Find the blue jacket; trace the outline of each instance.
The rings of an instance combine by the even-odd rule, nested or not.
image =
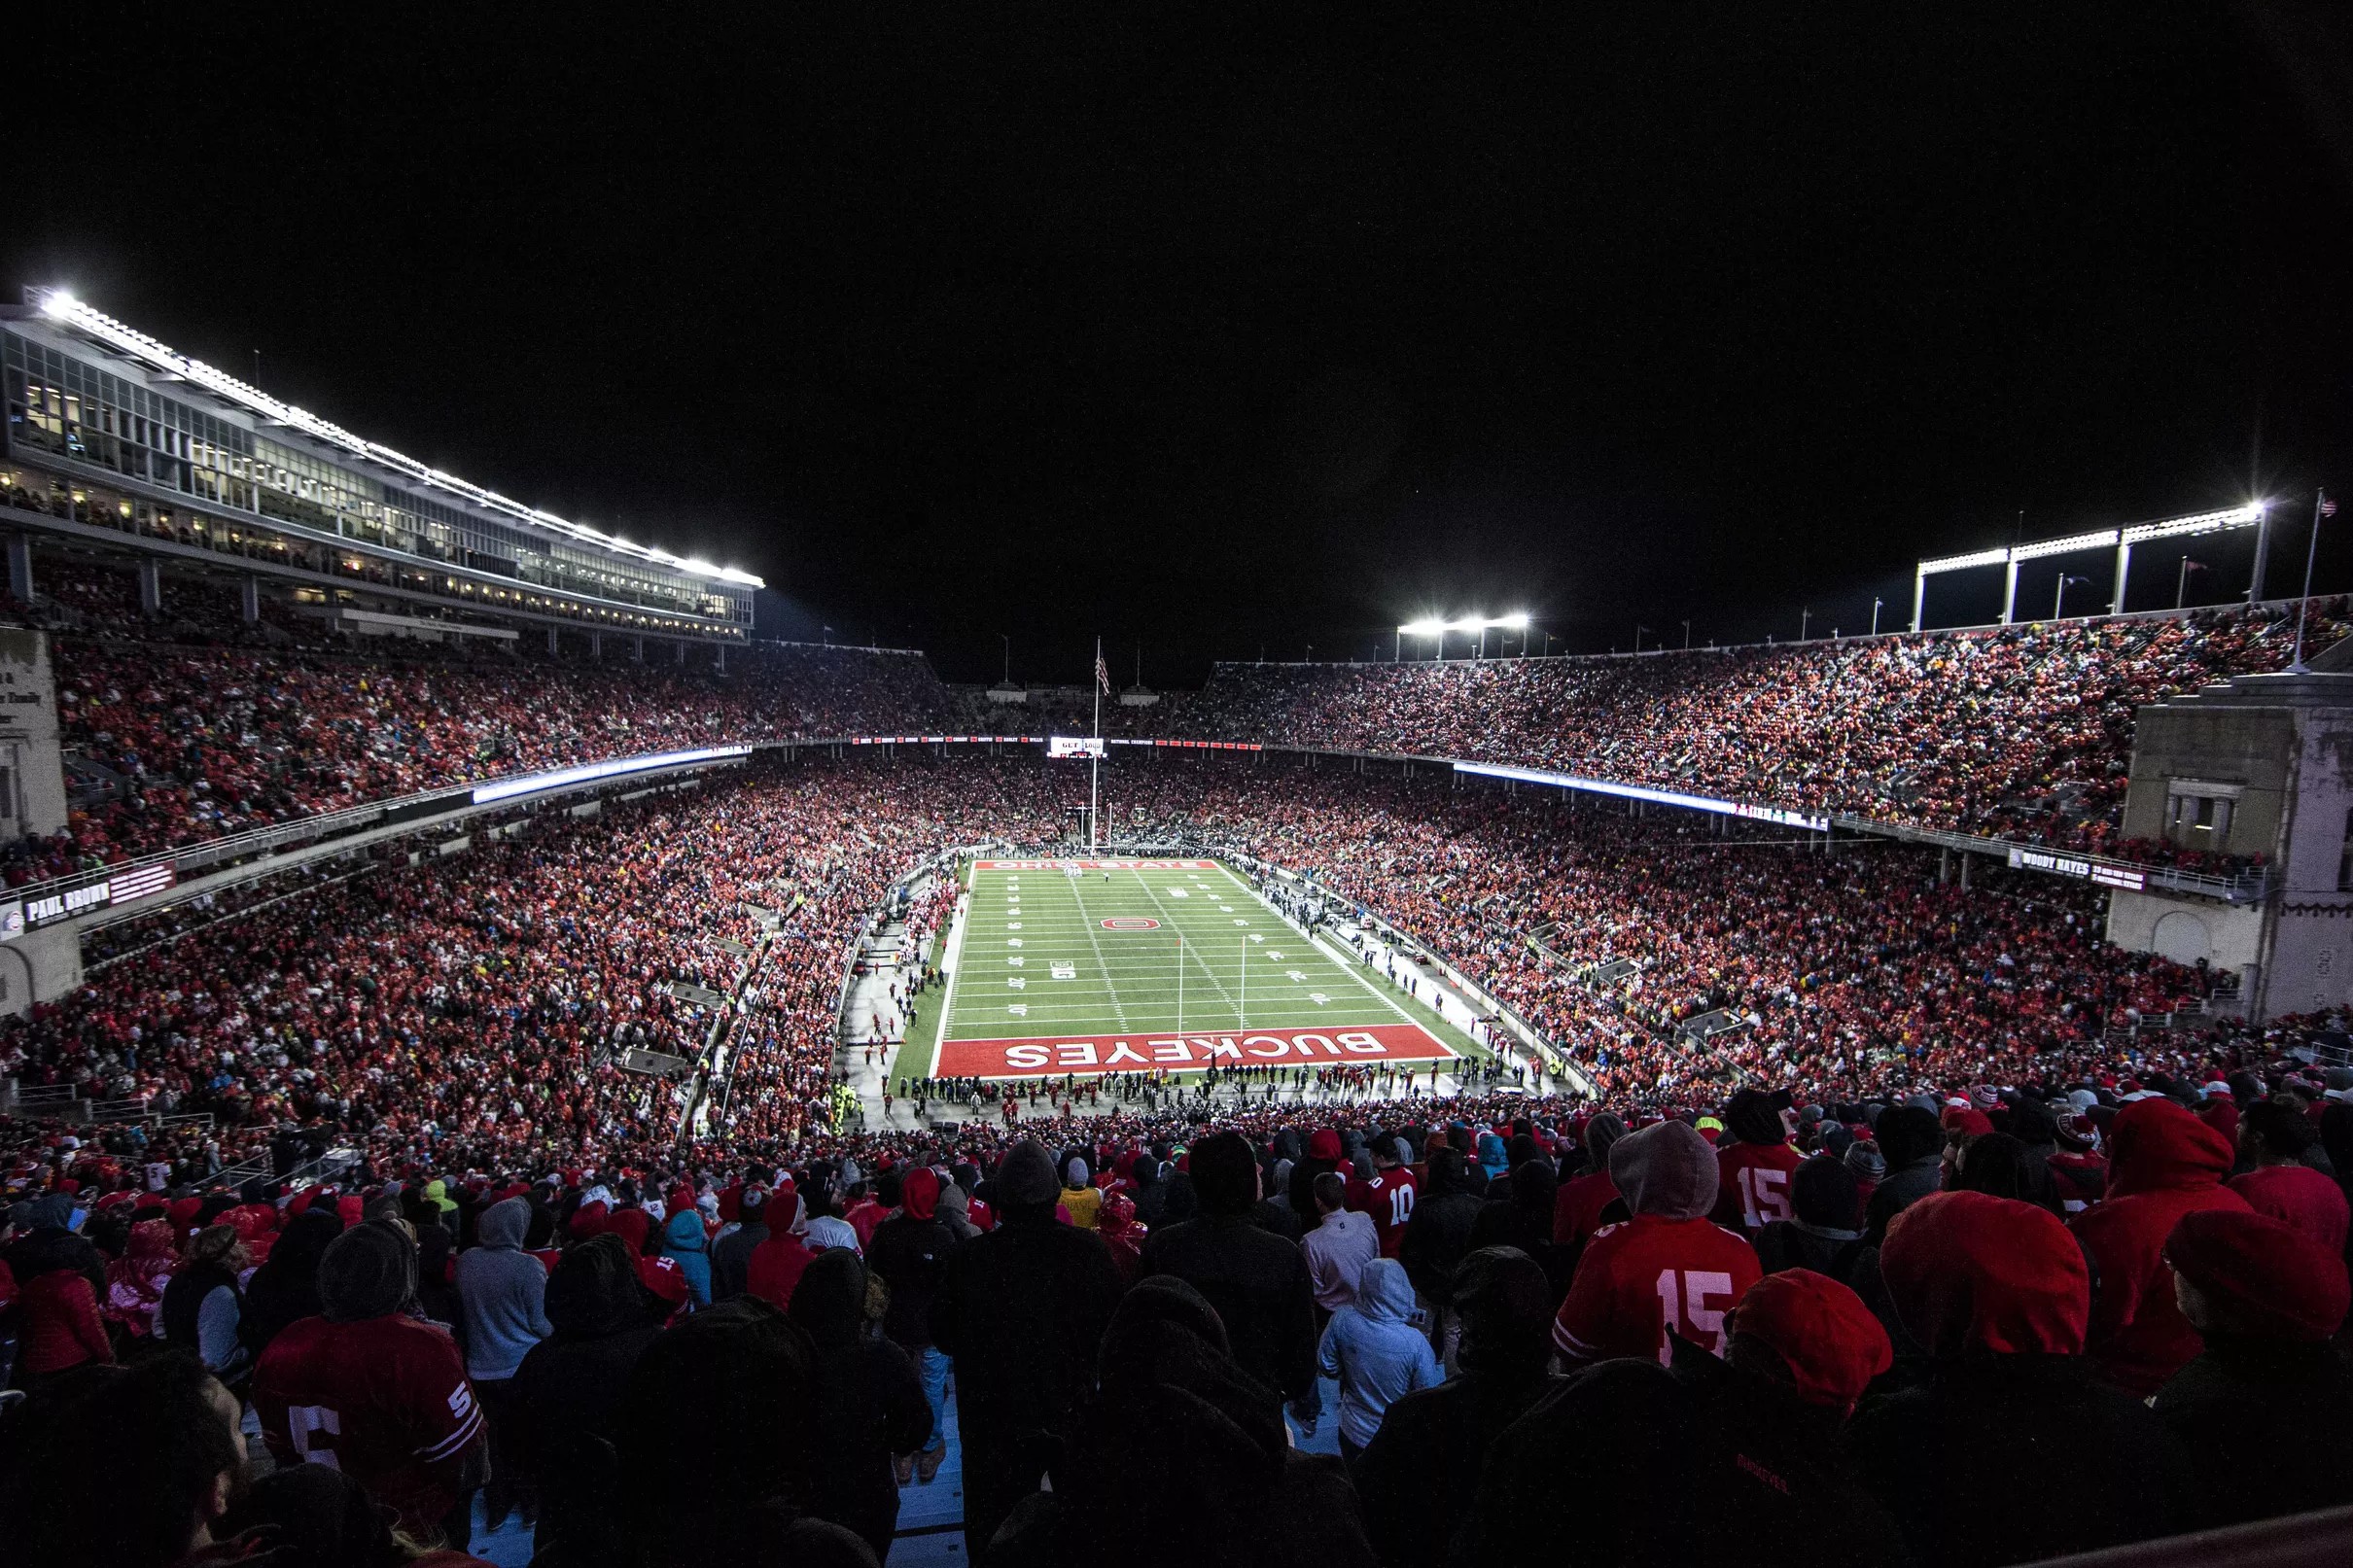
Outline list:
[[[702,1216],[696,1209],[688,1208],[669,1216],[664,1226],[661,1254],[676,1260],[689,1286],[692,1306],[697,1308],[711,1306],[711,1270]]]
[[[1318,1353],[1322,1372],[1341,1382],[1340,1433],[1359,1447],[1370,1444],[1390,1405],[1410,1392],[1438,1385],[1444,1379],[1426,1335],[1411,1321],[1415,1295],[1402,1266],[1392,1259],[1376,1259],[1364,1265],[1354,1304],[1337,1309],[1325,1331]]]

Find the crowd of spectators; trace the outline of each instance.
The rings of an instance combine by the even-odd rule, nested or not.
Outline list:
[[[535,662],[417,655],[397,646],[362,653],[124,643],[61,636],[53,645],[62,742],[121,783],[112,795],[76,811],[64,852],[77,861],[117,859],[343,807],[506,775],[693,746],[816,738],[895,730],[922,712],[935,681],[920,658],[852,649],[769,645],[734,657],[727,673],[650,662]]]
[[[893,1548],[903,1490],[934,1482],[954,1399],[967,1554],[976,1564],[1187,1563],[1212,1553],[1357,1565],[1545,1561],[1567,1540],[1587,1562],[1827,1560],[1990,1568],[2353,1503],[2353,1440],[2327,1413],[2353,1394],[2345,1348],[2353,1091],[2257,1050],[2223,1080],[2045,1076],[1889,1099],[1808,1103],[1752,1084],[1655,1116],[1528,1097],[1252,1109],[1214,1119],[1099,1118],[1033,1134],[991,1126],[803,1139],[787,1158],[681,1149],[619,1166],[529,1158],[367,1163],[328,1184],[173,1182],[42,1164],[0,1214],[0,1306],[28,1405],[0,1419],[0,1505],[31,1561],[471,1564],[474,1529],[522,1515],[544,1564],[879,1563]],[[267,1451],[249,1457],[239,1425],[250,1409]],[[1338,1457],[1307,1451],[1329,1419]]]
[[[1113,821],[1312,874],[1335,916],[1376,907],[1562,1043],[1597,1091],[1163,1103],[883,1132],[830,1116],[842,970],[895,881],[947,847],[1065,834],[1075,775],[1032,758],[912,754],[778,763],[579,817],[525,815],[465,855],[383,864],[292,897],[173,917],[72,996],[0,1028],[0,1070],[214,1121],[193,1130],[8,1124],[5,1309],[33,1406],[0,1428],[10,1516],[41,1549],[128,1564],[263,1548],[332,1529],[338,1560],[390,1562],[418,1542],[460,1563],[474,1514],[535,1517],[547,1562],[865,1561],[889,1551],[900,1489],[936,1475],[953,1381],[971,1557],[1011,1563],[1269,1550],[1360,1563],[1521,1560],[1519,1541],[1579,1539],[1598,1561],[1677,1551],[1754,1561],[1800,1538],[1852,1560],[1994,1564],[2353,1500],[2333,1424],[2277,1463],[2251,1455],[2242,1435],[2350,1392],[2341,1337],[2353,1074],[2305,1066],[2297,1026],[2135,1033],[2135,1023],[2204,993],[2201,973],[2104,948],[2084,890],[2049,878],[1939,882],[1934,854],[1890,843],[1840,849],[1595,809],[1559,793],[1213,754],[1117,758],[1104,776]],[[716,1043],[730,1065],[718,1095],[619,1065],[631,1047],[700,1062]],[[257,1150],[280,1175],[330,1143],[359,1154],[329,1185],[218,1173]],[[1084,1467],[1146,1431],[1162,1475],[1113,1488]],[[175,1457],[120,1482],[87,1460],[130,1430]],[[2012,1507],[1972,1510],[1887,1454],[1934,1452],[1933,1473]],[[251,1406],[276,1469],[250,1481],[230,1416]],[[900,912],[912,930],[937,928],[954,893],[936,886]],[[721,1463],[708,1437],[784,1427]],[[2066,1488],[2030,1485],[2057,1451],[2076,1455]],[[1342,1459],[1298,1450],[1330,1420]],[[100,1483],[139,1506],[88,1507]],[[355,1390],[354,1364],[398,1370]]]
[[[2007,628],[1619,656],[1329,665],[1223,664],[1181,714],[1186,734],[1300,746],[1512,763],[1703,794],[1992,836],[2039,839],[2088,851],[2152,852],[2121,841],[2121,819],[2136,708],[2232,676],[2280,670],[2291,661],[2295,607],[2264,609],[2019,625]],[[2305,632],[2307,647],[2327,647],[2349,626],[2344,601],[2316,602]]]
[[[2123,838],[2121,819],[2136,707],[2230,676],[2283,668],[2294,638],[2289,616],[2272,608],[1622,657],[1459,660],[1382,665],[1219,665],[1206,690],[1140,708],[1105,705],[1104,733],[1185,737],[1509,762],[1810,810],[2227,869],[2206,853]],[[997,705],[976,689],[945,687],[920,654],[773,644],[738,651],[720,673],[705,649],[678,667],[660,643],[642,666],[610,645],[604,661],[470,645],[338,640],[274,598],[261,626],[245,626],[221,590],[173,583],[164,616],[141,615],[127,575],[93,566],[53,572],[27,618],[51,626],[60,722],[77,801],[66,832],[14,846],[0,871],[19,883],[323,811],[509,773],[680,746],[857,735],[1068,731],[1092,720],[1090,700],[1040,687],[1030,705]],[[2318,604],[2306,642],[2324,647],[2347,629],[2344,604]]]

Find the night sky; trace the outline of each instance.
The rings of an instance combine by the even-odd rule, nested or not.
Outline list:
[[[510,26],[420,8],[371,29],[294,34],[229,11],[58,11],[16,41],[0,288],[47,282],[239,374],[374,439],[567,516],[760,572],[781,596],[773,631],[927,647],[950,679],[993,678],[1006,633],[1017,677],[1078,680],[1099,631],[1123,682],[1141,645],[1147,681],[1197,684],[1212,658],[1389,655],[1389,627],[1423,612],[1533,610],[1560,649],[1605,651],[1634,636],[1740,640],[1866,625],[1875,593],[1905,613],[1915,557],[2283,496],[2270,591],[2294,588],[2315,483],[2353,487],[2353,28],[2326,5],[1895,8],[1244,8],[1105,17],[1094,8],[931,12],[730,33],[665,14],[523,11]],[[2244,539],[2197,543],[2194,599],[2244,594],[2250,550]],[[2135,609],[2172,603],[2179,549],[2137,561]],[[2353,587],[2353,512],[2323,537],[2321,583]],[[1948,621],[1991,618],[1998,572],[1933,603]],[[2020,603],[2047,611],[2057,561],[2028,570]],[[2070,608],[2105,600],[2108,563],[2068,561],[2095,577]]]

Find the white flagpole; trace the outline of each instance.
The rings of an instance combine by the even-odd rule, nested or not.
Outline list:
[[[1102,663],[1101,641],[1099,636],[1097,643],[1095,669],[1090,670],[1090,681],[1094,691],[1094,706],[1093,734],[1099,744],[1090,757],[1090,849],[1100,851],[1099,813],[1100,723],[1102,685],[1100,671]]]
[[[1241,940],[1242,966],[1237,1013],[1237,1031],[1247,1031],[1247,946],[1246,937]]]
[[[2318,532],[2327,503],[2325,490],[2316,490],[2314,513],[2307,553],[2307,564],[2300,605],[2294,654],[2289,673],[2302,674],[2308,672],[2302,658],[2306,611],[2311,594],[2311,582]]]
[[[1182,951],[1182,939],[1180,933],[1176,940],[1179,960],[1177,982],[1177,1028],[1179,1035],[1183,1035],[1182,1011],[1182,999],[1184,969],[1184,958]]]

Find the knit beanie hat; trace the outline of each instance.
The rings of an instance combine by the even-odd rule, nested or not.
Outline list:
[[[318,1282],[323,1313],[332,1322],[355,1322],[385,1316],[400,1309],[414,1292],[418,1272],[417,1249],[404,1233],[385,1221],[369,1221],[346,1230],[328,1245],[319,1267]]]
[[[1061,1185],[1055,1174],[1051,1156],[1035,1138],[1023,1138],[1005,1156],[997,1175],[997,1190],[1001,1201],[1008,1205],[1029,1205],[1050,1202],[1059,1196]]]
[[[1719,1173],[1716,1158],[1703,1137],[1688,1123],[1671,1119],[1619,1139],[1610,1150],[1609,1168],[1612,1181],[1633,1214],[1650,1214],[1674,1221],[1704,1217],[1712,1209],[1718,1193]]]
[[[1860,1229],[1862,1216],[1861,1190],[1854,1174],[1841,1162],[1827,1155],[1817,1155],[1802,1162],[1791,1177],[1792,1205],[1799,1221],[1821,1229],[1853,1232]]]

